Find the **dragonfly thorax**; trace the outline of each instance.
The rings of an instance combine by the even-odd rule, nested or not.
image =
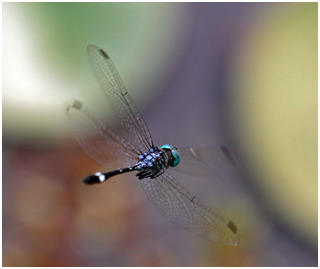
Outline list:
[[[154,178],[163,173],[167,168],[176,166],[180,161],[180,155],[177,149],[169,145],[165,145],[159,148],[157,147],[152,147],[149,151],[139,155],[139,161],[136,166],[136,170],[140,171],[136,176],[140,179],[146,178],[151,177],[149,178]]]

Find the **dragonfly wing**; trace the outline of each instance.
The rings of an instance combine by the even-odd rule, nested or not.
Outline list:
[[[166,172],[156,178],[152,179],[149,178],[140,180],[142,187],[150,201],[174,223],[201,236],[210,240],[232,245],[237,245],[239,241],[239,233],[235,224],[230,220],[226,220],[216,211],[207,207],[195,196],[188,191],[174,178]]]
[[[236,168],[238,164],[236,160],[232,155],[230,151],[224,146],[213,146],[196,148],[184,147],[178,148],[181,158],[179,165],[174,169],[180,172],[194,176],[209,177],[213,177],[222,179],[228,177],[234,176],[237,170]]]
[[[133,146],[123,139],[119,137],[105,124],[97,118],[92,115],[84,106],[82,102],[75,100],[72,105],[67,106],[67,113],[70,127],[73,134],[85,152],[93,159],[102,166],[108,169],[114,169],[113,165],[118,165],[118,167],[129,167],[137,161],[136,157],[140,154],[135,150]]]
[[[153,142],[149,131],[138,109],[126,89],[114,64],[108,55],[100,48],[91,44],[88,48],[89,55],[95,74],[108,101],[122,125],[132,139],[134,146],[142,152],[148,151],[153,146]]]

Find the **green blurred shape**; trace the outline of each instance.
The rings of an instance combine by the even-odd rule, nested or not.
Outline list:
[[[190,19],[187,6],[173,3],[3,3],[4,21],[3,25],[4,33],[3,51],[4,57],[3,65],[5,70],[3,87],[4,133],[5,140],[13,142],[23,140],[34,143],[58,140],[67,132],[65,125],[65,112],[62,105],[68,100],[78,98],[95,107],[101,108],[107,106],[105,99],[102,104],[102,94],[91,70],[86,51],[87,45],[94,44],[100,46],[110,55],[115,63],[124,82],[133,98],[140,108],[147,102],[156,95],[155,90],[172,70],[181,52],[188,31],[187,23]]]

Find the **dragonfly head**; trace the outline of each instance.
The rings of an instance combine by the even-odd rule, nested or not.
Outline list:
[[[180,159],[181,157],[179,152],[177,148],[172,146],[168,144],[166,144],[160,147],[163,149],[165,149],[170,150],[173,158],[173,164],[172,162],[171,167],[175,167],[176,166],[180,163]]]

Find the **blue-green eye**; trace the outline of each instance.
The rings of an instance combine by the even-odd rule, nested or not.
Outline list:
[[[177,166],[180,162],[180,154],[178,150],[172,146],[167,144],[164,145],[160,148],[167,149],[171,150],[172,155],[174,160],[173,159],[173,164],[170,166],[173,167]]]
[[[172,153],[174,160],[173,164],[170,166],[174,167],[177,166],[180,162],[180,154],[178,150],[173,149],[172,152]]]
[[[161,146],[161,148],[166,149],[173,150],[174,148],[174,147],[168,144],[164,144],[166,145]]]

